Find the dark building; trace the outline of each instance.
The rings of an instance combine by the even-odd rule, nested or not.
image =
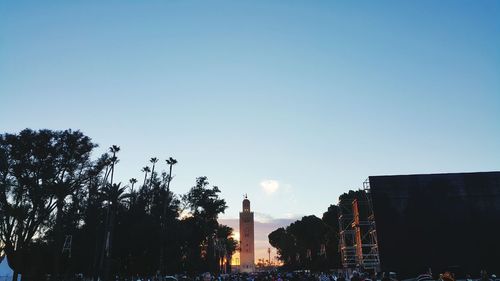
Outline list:
[[[500,273],[500,172],[480,172],[478,173],[430,174],[412,175],[382,176],[369,176],[370,190],[376,224],[381,270],[386,271],[397,271],[401,277],[412,276],[426,267],[432,267],[434,274],[449,270],[463,277],[466,272],[476,276],[482,268],[491,273]]]

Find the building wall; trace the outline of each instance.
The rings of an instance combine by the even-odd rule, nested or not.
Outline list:
[[[481,172],[477,173],[430,174],[416,175],[376,176],[369,178],[377,231],[378,244],[382,271],[397,271],[400,278],[414,276],[424,268],[430,267],[437,273],[449,270],[462,277],[467,273],[477,275],[482,268],[492,273],[500,272],[500,172]]]

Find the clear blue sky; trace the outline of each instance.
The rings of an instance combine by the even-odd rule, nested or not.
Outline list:
[[[500,1],[192,1],[0,1],[0,132],[17,132],[24,128],[80,129],[101,146],[100,152],[114,143],[122,147],[116,176],[125,181],[132,177],[143,178],[140,169],[154,156],[161,158],[162,168],[166,168],[164,158],[171,156],[178,159],[172,189],[183,194],[193,185],[197,176],[208,176],[211,183],[219,185],[229,205],[225,218],[237,218],[243,194],[247,193],[260,220],[312,214],[320,215],[346,190],[358,188],[369,175],[500,170]]]

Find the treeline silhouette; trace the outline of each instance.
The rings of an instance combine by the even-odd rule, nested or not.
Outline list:
[[[319,218],[313,215],[305,216],[286,227],[279,228],[272,232],[268,235],[269,243],[277,249],[278,257],[283,264],[283,268],[287,270],[302,270],[325,271],[332,269],[342,268],[339,247],[339,206],[332,203],[324,214]],[[339,201],[351,203],[353,199],[364,200],[366,197],[363,190],[353,191],[352,190],[339,196]],[[367,212],[364,209],[359,212]],[[343,207],[349,208],[349,205]]]
[[[178,161],[169,157],[166,162],[167,171],[158,172],[159,158],[150,158],[150,165],[142,168],[145,177],[140,182],[132,177],[127,184],[116,182],[114,176],[119,160],[120,147],[113,145],[108,152],[93,160],[90,156],[97,146],[90,138],[79,131],[67,130],[61,131],[26,129],[16,134],[7,133],[0,135],[0,252],[5,252],[9,265],[15,270],[14,281],[20,272],[25,280],[44,280],[49,273],[52,280],[66,280],[77,273],[103,280],[111,280],[117,275],[127,276],[165,274],[183,272],[220,271],[220,260],[226,258],[230,260],[238,244],[232,237],[232,229],[217,222],[218,215],[224,212],[227,207],[225,200],[220,197],[220,188],[210,185],[206,177],[197,178],[195,184],[187,194],[174,194],[170,189],[173,167]]]

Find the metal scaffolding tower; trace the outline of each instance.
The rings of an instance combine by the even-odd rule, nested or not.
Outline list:
[[[356,254],[355,239],[355,230],[351,228],[354,218],[352,214],[352,207],[350,202],[339,201],[339,237],[340,239],[339,244],[341,256],[341,260],[344,268],[353,268],[357,266]]]
[[[342,263],[344,268],[355,268],[359,267],[368,270],[379,270],[380,266],[376,232],[376,228],[371,199],[368,178],[363,184],[363,193],[364,197],[355,199],[349,202],[339,202],[339,233],[340,239],[339,243]]]
[[[363,266],[367,269],[373,269],[379,271],[380,269],[379,249],[378,248],[377,235],[375,218],[373,210],[373,206],[371,198],[369,178],[363,182],[363,190],[365,191],[366,201],[368,211],[368,215],[365,222],[367,227],[362,238],[363,256]]]

